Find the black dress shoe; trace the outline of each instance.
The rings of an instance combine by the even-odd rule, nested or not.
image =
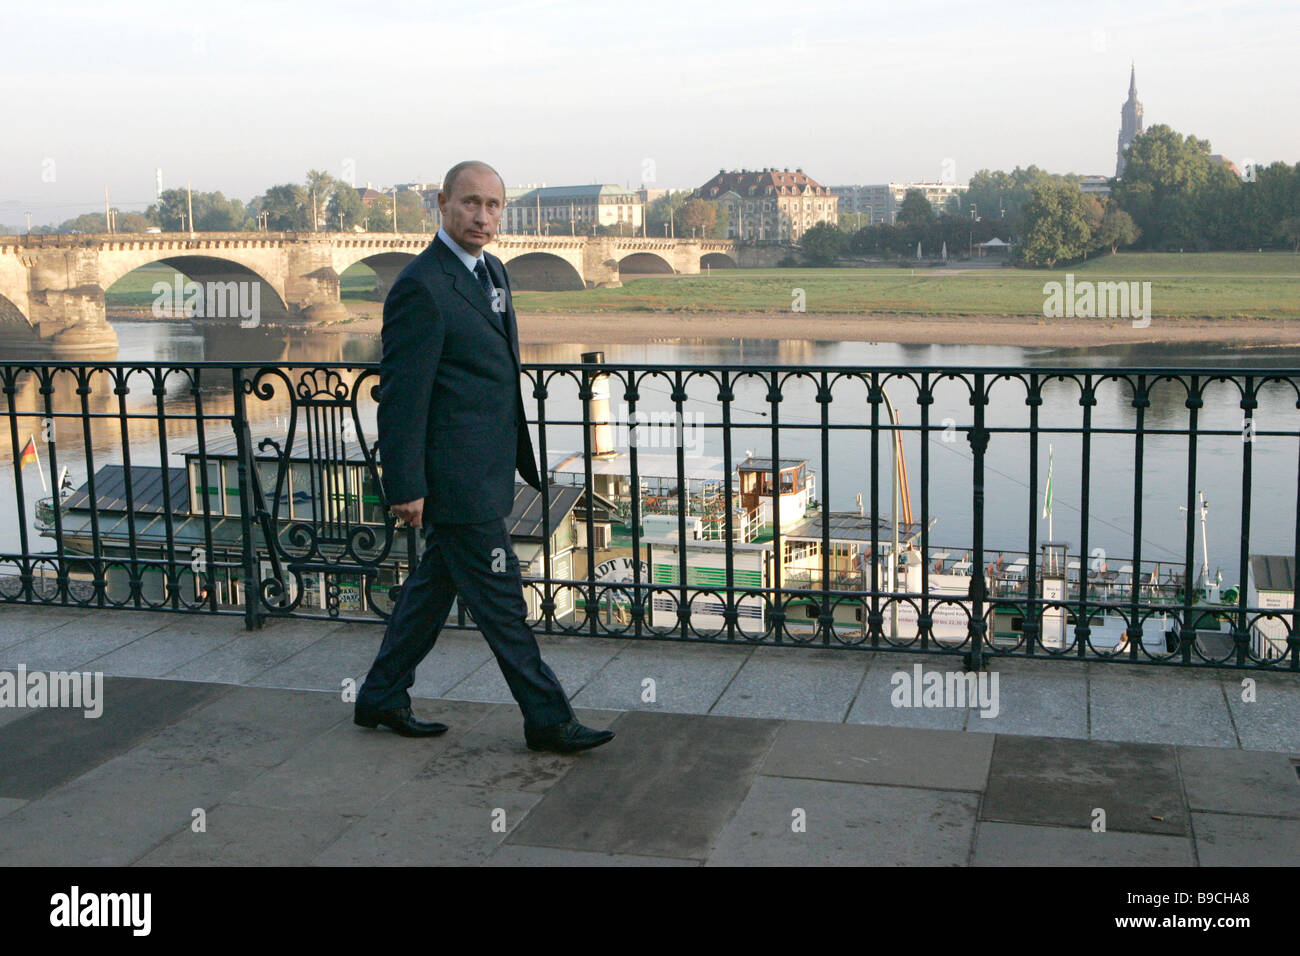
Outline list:
[[[414,717],[409,706],[384,710],[377,709],[357,704],[354,713],[354,722],[361,727],[374,728],[381,724],[390,728],[400,735],[410,737],[422,737],[435,736],[445,733],[449,728],[443,723],[420,721]]]
[[[575,753],[599,746],[613,739],[615,735],[612,731],[591,729],[581,724],[575,719],[570,720],[533,732],[525,730],[526,742],[529,749],[535,751],[548,751],[565,754]]]

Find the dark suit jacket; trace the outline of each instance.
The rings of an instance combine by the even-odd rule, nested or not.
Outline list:
[[[475,523],[507,517],[514,506],[516,469],[530,485],[540,490],[540,479],[522,402],[516,320],[504,265],[495,257],[484,254],[494,285],[503,290],[504,310],[494,310],[477,279],[440,238],[436,239],[398,275],[384,303],[377,426],[382,482],[388,505],[424,498],[423,523]]]

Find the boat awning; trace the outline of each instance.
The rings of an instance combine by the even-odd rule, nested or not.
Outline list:
[[[871,517],[853,512],[832,512],[829,516],[829,540],[833,542],[892,546],[892,525],[886,520],[873,521]],[[821,542],[823,526],[827,523],[823,514],[817,513],[781,534],[785,541]],[[919,534],[920,525],[916,522],[899,524],[900,544]]]
[[[207,535],[203,516],[173,515],[172,538],[177,548],[206,547]],[[137,512],[135,516],[135,532],[137,544],[143,547],[152,546],[165,547],[167,540],[167,527],[165,516],[146,514]],[[242,525],[239,517],[222,517],[212,516],[211,521],[212,541],[214,546],[242,549]],[[99,539],[107,544],[119,543],[126,546],[130,540],[130,526],[126,515],[100,512],[98,524]],[[61,516],[61,528],[64,537],[91,537],[94,533],[90,512],[69,512]],[[43,534],[51,539],[55,536],[52,528]]]
[[[641,451],[637,453],[637,469],[639,478],[678,479],[677,455]],[[724,477],[723,461],[720,457],[688,456],[683,460],[684,477],[690,481],[722,481]],[[608,458],[592,458],[591,463],[592,475],[631,477],[631,457],[629,453],[622,452]],[[552,474],[585,475],[584,458],[582,452],[557,452],[549,455],[548,469]]]

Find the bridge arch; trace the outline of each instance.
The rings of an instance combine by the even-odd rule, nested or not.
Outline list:
[[[375,297],[382,302],[403,268],[417,257],[414,253],[391,251],[378,251],[372,254],[359,256],[338,273],[341,284],[345,275],[359,265],[374,273],[376,281]]]
[[[738,263],[731,256],[724,253],[716,252],[710,252],[701,256],[700,265],[700,269],[738,268]]]
[[[675,274],[675,270],[669,260],[654,252],[633,252],[623,257],[617,264],[621,275]]]
[[[29,344],[36,342],[36,336],[29,316],[8,296],[0,292],[0,348],[18,343]]]
[[[105,268],[100,274],[106,294],[117,282],[146,265],[159,264],[168,266],[188,279],[207,288],[209,283],[258,283],[257,304],[260,310],[259,318],[268,321],[282,319],[288,312],[282,289],[257,270],[234,259],[210,255],[166,255],[126,268]],[[186,294],[183,284],[180,290],[170,289],[165,293],[157,292],[158,299],[166,296],[166,304],[178,310],[184,303]],[[240,318],[227,305],[225,318],[235,319]],[[246,295],[244,302],[250,302]]]
[[[514,256],[507,261],[511,289],[518,291],[560,291],[581,290],[586,287],[583,277],[575,267],[564,258],[549,252],[529,252]]]
[[[223,268],[237,273],[240,279],[256,278],[272,291],[280,303],[286,302],[286,291],[277,267],[280,257],[279,250],[272,248],[250,248],[246,250],[235,247],[217,252],[210,247],[202,251],[179,249],[174,243],[145,244],[129,249],[105,249],[100,253],[99,282],[102,289],[107,290],[123,277],[142,266],[157,262],[167,264],[196,281],[207,281],[209,276],[220,274]]]

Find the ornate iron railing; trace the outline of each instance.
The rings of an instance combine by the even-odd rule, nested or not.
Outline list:
[[[547,483],[537,528],[517,530],[530,613],[538,631],[603,636],[956,654],[976,669],[996,655],[1300,671],[1300,520],[1300,371],[1264,369],[906,368],[609,365],[593,362],[525,365],[523,391]],[[341,364],[11,362],[0,366],[12,459],[12,507],[0,516],[0,599],[6,602],[241,614],[251,629],[272,615],[383,622],[422,544],[414,529],[396,526],[383,499],[375,422],[379,367]],[[679,426],[663,448],[650,448],[635,423],[613,441],[609,401],[628,424],[649,410],[671,412]],[[1230,539],[1229,588],[1210,571],[1208,519],[1200,493],[1208,485],[1214,502],[1216,552]],[[1062,540],[1045,536],[1045,444],[1052,448],[1054,517],[1069,504]],[[772,519],[760,535],[734,526],[760,502]],[[668,486],[676,501],[645,506],[642,489],[651,470],[658,493]],[[554,507],[566,483],[584,493],[564,511]],[[449,626],[473,626],[469,610],[459,607]],[[693,488],[707,486],[708,508],[692,502]]]

